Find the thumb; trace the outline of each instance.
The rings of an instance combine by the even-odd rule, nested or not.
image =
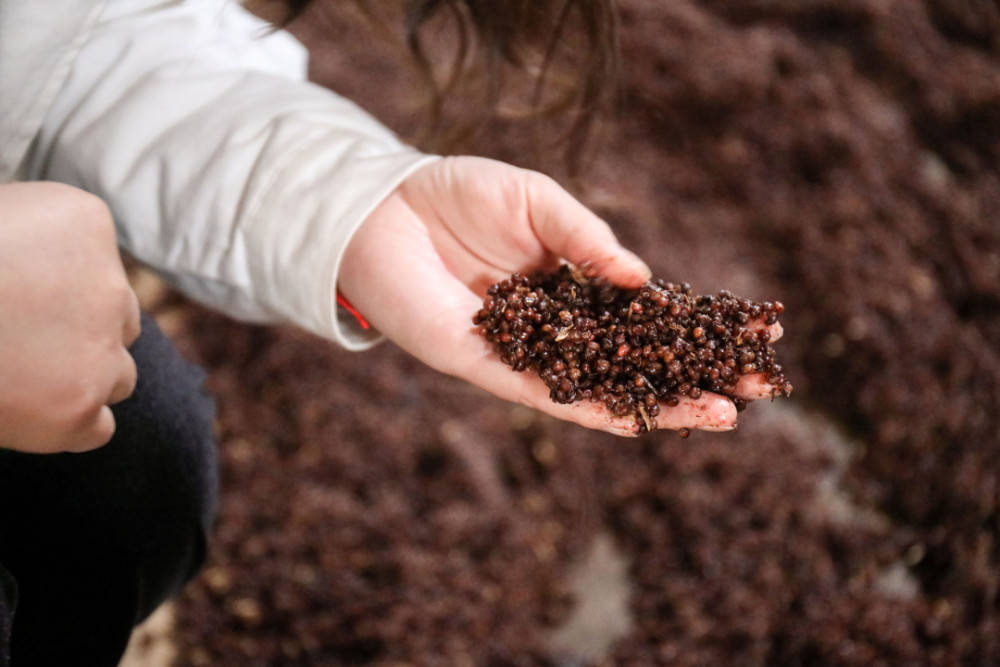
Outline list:
[[[538,238],[549,251],[578,266],[587,265],[593,273],[623,287],[638,287],[651,278],[651,270],[638,256],[621,246],[608,224],[583,205],[551,178],[537,172],[526,171],[525,193],[529,219]]]

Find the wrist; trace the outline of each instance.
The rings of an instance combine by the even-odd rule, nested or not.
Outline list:
[[[336,295],[336,301],[337,305],[344,309],[354,318],[357,323],[363,330],[367,330],[371,328],[371,326],[365,318],[360,313],[339,291]]]

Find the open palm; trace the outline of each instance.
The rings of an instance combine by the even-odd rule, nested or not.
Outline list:
[[[555,267],[561,260],[587,265],[595,273],[622,287],[640,287],[651,275],[642,261],[619,244],[608,226],[549,177],[485,158],[453,157],[436,161],[414,173],[370,215],[352,240],[342,263],[338,288],[374,326],[408,352],[434,368],[473,383],[502,398],[533,407],[559,418],[622,435],[633,435],[638,431],[633,417],[614,417],[599,403],[556,404],[550,400],[547,387],[533,373],[515,373],[502,362],[471,324],[471,317],[479,309],[488,286],[516,272]],[[660,406],[657,427],[729,430],[735,426],[736,408],[727,398],[706,392],[698,400],[683,398],[677,407]],[[770,388],[758,374],[741,377],[738,392],[749,400],[770,395]],[[780,324],[771,326],[772,340],[780,336]]]

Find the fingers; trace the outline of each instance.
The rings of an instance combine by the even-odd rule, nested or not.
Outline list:
[[[522,376],[525,386],[517,401],[560,419],[574,422],[585,427],[604,431],[621,437],[633,437],[638,435],[639,429],[635,416],[631,413],[621,417],[613,416],[602,403],[582,401],[569,404],[559,404],[551,401],[548,390],[540,380],[531,376]],[[678,430],[684,428],[711,431],[729,431],[736,428],[737,413],[735,405],[723,396],[706,392],[698,399],[683,398],[676,407],[661,404],[658,416],[648,417],[652,428]]]
[[[567,404],[554,403],[550,398],[548,389],[537,377],[519,374],[524,385],[516,402],[538,410],[558,419],[572,422],[587,428],[604,431],[622,437],[632,437],[638,434],[634,416],[616,417],[599,404],[583,401]]]
[[[466,336],[447,347],[455,352],[446,362],[438,366],[439,370],[452,374],[482,388],[500,398],[538,410],[556,418],[576,423],[587,428],[601,430],[621,436],[635,435],[636,428],[633,416],[615,417],[600,404],[581,401],[569,404],[554,403],[550,398],[548,388],[532,371],[516,372],[501,362],[490,345],[473,330],[469,330]]]
[[[109,442],[115,433],[116,425],[113,413],[108,406],[102,406],[95,414],[93,418],[87,426],[74,434],[74,438],[65,451],[78,452],[86,452],[103,446]]]
[[[638,435],[639,428],[635,417],[632,413],[622,417],[613,416],[601,403],[584,401],[567,404],[557,404],[550,399],[548,389],[541,380],[530,371],[514,372],[500,361],[485,342],[476,335],[480,350],[477,360],[458,375],[501,397],[539,410],[556,418],[573,422],[585,427],[604,431],[618,436],[631,437]],[[705,391],[698,399],[680,398],[678,405],[672,407],[661,401],[657,416],[647,416],[651,424],[655,429],[694,429],[710,431],[729,431],[736,428],[737,412],[735,404],[725,396]],[[764,374],[757,373],[742,376],[738,379],[735,394],[746,401],[771,397],[776,388],[768,383]],[[749,325],[752,330],[768,330],[773,341],[779,339],[783,332],[780,324],[766,325],[761,321]]]
[[[551,252],[577,265],[586,265],[595,273],[623,287],[637,287],[649,280],[652,274],[648,266],[632,252],[622,247],[608,225],[551,179],[535,172],[528,172],[526,187],[529,219],[537,236]]]
[[[766,376],[760,373],[742,375],[738,378],[734,394],[744,400],[756,400],[773,397],[777,388],[768,382]],[[769,343],[773,343],[779,340],[783,334],[783,328],[779,321],[767,326],[761,318],[749,323],[747,327],[754,331],[767,331],[769,335]]]
[[[767,331],[769,335],[768,343],[776,343],[783,335],[783,328],[779,321],[767,326],[764,320],[759,318],[751,321],[745,327],[751,331],[758,332]]]
[[[486,343],[476,336],[476,344],[480,350],[476,358],[456,374],[500,397],[536,409],[556,418],[573,422],[585,427],[600,430],[620,436],[630,437],[638,434],[638,425],[633,414],[618,417],[610,413],[602,403],[585,401],[563,404],[552,402],[548,389],[540,379],[530,371],[514,372],[500,361]],[[699,399],[683,398],[674,408],[661,403],[659,414],[651,419],[655,428],[668,429],[688,428],[715,431],[727,431],[735,428],[737,414],[735,405],[725,397],[706,391]]]
[[[122,339],[125,347],[131,346],[138,337],[141,331],[141,321],[139,301],[135,291],[130,288],[127,291],[126,313],[123,330]]]
[[[133,357],[122,347],[120,358],[118,364],[119,371],[114,385],[107,401],[107,405],[113,405],[126,399],[131,396],[135,389],[137,381],[137,368]]]
[[[778,388],[768,382],[764,374],[756,373],[754,374],[740,376],[737,381],[735,393],[738,397],[747,400],[758,400],[772,397]]]
[[[737,413],[735,405],[725,397],[717,394],[707,392],[697,399],[686,398],[681,400],[677,406],[671,407],[661,404],[659,415],[651,419],[655,424],[657,428],[675,430],[685,428],[712,431],[730,431],[736,427]]]
[[[86,452],[103,446],[109,442],[115,433],[116,425],[114,415],[109,406],[127,399],[134,391],[137,380],[137,368],[134,360],[124,347],[120,347],[118,357],[112,361],[116,373],[113,386],[105,393],[91,383],[86,383],[81,389],[81,406],[66,431],[55,441],[49,443],[45,450],[51,451]]]
[[[137,369],[134,359],[122,346],[118,356],[114,361],[116,373],[113,386],[107,394],[104,404],[83,411],[79,420],[66,436],[61,451],[84,452],[102,447],[110,441],[116,431],[116,422],[112,411],[109,406],[127,399],[134,391],[137,381]],[[89,404],[93,405],[102,399],[96,398]]]
[[[770,337],[769,342],[773,343],[777,341],[782,337],[783,333],[783,328],[780,322],[776,322],[773,324],[768,326],[767,329],[770,333]]]
[[[694,429],[709,431],[729,431],[736,428],[737,412],[735,404],[726,397],[706,391],[699,399],[681,398],[677,406],[672,407],[660,402],[658,415],[648,417],[654,428],[671,430]],[[521,401],[553,416],[575,422],[587,427],[600,429],[621,436],[638,436],[638,426],[632,414],[622,418],[613,417],[600,404],[584,404],[578,403],[565,406],[553,403],[548,399],[548,391],[539,380],[543,398],[537,398],[534,391],[530,392],[532,402]],[[768,382],[764,373],[739,376],[734,394],[739,398],[750,401],[773,397],[777,388]],[[754,331],[768,331],[770,342],[775,342],[783,336],[783,327],[778,321],[768,326],[762,319],[748,323],[748,328]]]
[[[126,348],[132,345],[139,336],[141,329],[140,307],[137,295],[131,288],[127,288],[125,298],[125,310],[122,332],[122,346],[118,348],[118,352],[115,364],[116,374],[106,404],[113,405],[127,399],[134,392],[137,381],[137,368],[133,358]]]

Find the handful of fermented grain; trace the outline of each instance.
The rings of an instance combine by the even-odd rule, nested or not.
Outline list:
[[[772,325],[785,308],[780,302],[757,303],[722,290],[717,296],[692,296],[690,285],[655,280],[633,290],[619,288],[564,265],[552,273],[515,274],[489,288],[482,309],[472,318],[484,337],[495,345],[502,361],[517,371],[531,368],[549,388],[552,400],[563,404],[583,399],[603,402],[615,416],[634,414],[640,432],[651,430],[661,402],[674,407],[681,397],[699,398],[704,390],[730,397],[741,411],[747,403],[734,395],[739,375],[761,373],[774,388],[772,396],[792,391],[769,343],[770,334],[759,327],[752,329],[747,325],[758,320]]]

